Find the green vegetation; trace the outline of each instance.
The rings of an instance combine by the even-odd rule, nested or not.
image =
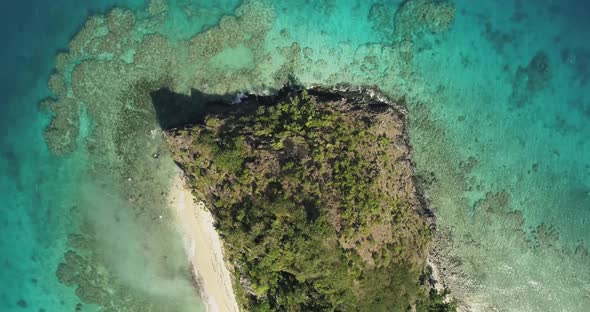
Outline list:
[[[419,214],[420,207],[413,180],[403,118],[392,105],[370,105],[358,100],[365,96],[358,91],[349,98],[337,93],[323,101],[320,92],[291,92],[272,103],[258,104],[251,100],[225,113],[208,116],[204,124],[168,133],[175,159],[190,178],[195,195],[209,204],[226,247],[226,254],[234,269],[234,286],[241,308],[248,311],[408,311],[414,306],[423,311],[447,311],[436,308],[443,303],[421,283],[430,231],[427,223]]]

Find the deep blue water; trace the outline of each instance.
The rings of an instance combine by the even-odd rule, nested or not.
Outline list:
[[[365,1],[272,1],[276,16],[266,37],[265,50],[272,56],[278,54],[276,47],[289,47],[295,41],[303,48],[310,48],[293,69],[304,83],[376,83],[389,93],[407,92],[415,136],[413,140],[419,171],[435,173],[439,180],[432,193],[442,231],[455,238],[448,255],[462,263],[459,268],[468,278],[451,277],[450,286],[465,286],[475,310],[488,310],[492,305],[508,311],[533,311],[540,306],[550,311],[587,311],[590,307],[590,262],[588,254],[590,238],[590,4],[586,1],[457,1],[456,21],[447,33],[418,39],[409,74],[394,68],[405,66],[385,53],[393,40],[387,26],[401,0]],[[0,74],[0,238],[0,311],[72,311],[79,301],[71,288],[59,284],[54,273],[66,247],[66,235],[79,224],[71,209],[79,204],[74,197],[87,164],[79,154],[62,157],[51,156],[41,136],[50,116],[38,110],[38,102],[50,95],[46,84],[58,51],[66,49],[69,41],[90,14],[105,11],[113,5],[128,6],[139,12],[143,1],[57,1],[0,2],[1,69]],[[214,4],[196,0],[190,11],[206,8],[197,19],[186,19],[186,11],[176,10],[160,30],[174,40],[191,37],[196,31],[212,26],[221,14],[234,11],[237,1],[225,1]],[[539,77],[518,70],[529,65],[536,55],[544,55],[550,73],[540,87],[528,87],[528,82]],[[382,4],[385,23],[376,25],[367,15],[375,3]],[[428,107],[429,125],[421,125],[422,111],[418,101]],[[362,64],[373,56],[384,66],[367,69]],[[250,54],[228,54],[227,58],[249,58]],[[291,34],[287,39],[280,33],[284,28]],[[444,167],[460,168],[443,174]],[[260,77],[271,72],[261,67]]]

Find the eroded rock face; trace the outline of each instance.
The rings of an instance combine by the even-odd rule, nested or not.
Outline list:
[[[410,156],[403,106],[388,101],[375,90],[329,89],[314,88],[306,90],[284,88],[275,96],[262,97],[248,96],[243,103],[208,116],[200,124],[169,131],[167,135],[176,161],[189,177],[196,196],[208,203],[217,221],[217,227],[225,241],[229,258],[235,269],[236,293],[243,308],[253,311],[267,306],[272,310],[301,307],[311,310],[342,309],[379,309],[386,306],[402,310],[419,301],[427,303],[424,287],[419,285],[418,278],[424,266],[431,224],[416,188]]]

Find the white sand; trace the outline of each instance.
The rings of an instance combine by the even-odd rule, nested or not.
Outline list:
[[[214,227],[213,217],[202,202],[197,203],[182,176],[178,174],[175,178],[170,195],[171,206],[173,207],[177,224],[184,238],[184,245],[200,285],[203,298],[207,305],[207,312],[239,312],[232,286],[231,275],[223,256],[223,246],[219,236]]]

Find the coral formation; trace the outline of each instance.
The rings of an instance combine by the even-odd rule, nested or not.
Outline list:
[[[40,104],[42,108],[55,112],[50,123],[46,128],[44,134],[45,140],[50,150],[57,155],[63,155],[71,153],[75,150],[79,133],[79,111],[77,101],[66,98],[57,101],[52,99],[46,99]]]
[[[111,280],[113,276],[109,276],[108,272],[102,272],[88,257],[84,257],[72,250],[68,250],[64,256],[64,261],[58,267],[56,274],[59,281],[66,285],[76,287],[76,293],[82,302],[90,304],[96,304],[103,307],[108,310],[116,307],[125,309],[126,305],[122,303],[131,298],[130,294],[122,298],[113,295],[113,293],[121,294],[125,292],[118,292],[112,288],[116,284]]]
[[[514,36],[510,34],[501,31],[497,29],[493,28],[492,24],[488,21],[486,21],[485,26],[485,30],[483,33],[484,37],[491,43],[494,49],[498,53],[503,53],[506,46],[514,43]]]
[[[456,12],[455,4],[451,1],[425,0],[407,0],[401,4],[395,14],[394,21],[394,37],[400,39],[407,39],[421,34],[426,32],[433,33],[447,32],[453,23]]]
[[[214,91],[221,94],[245,88],[256,79],[250,69],[234,72],[210,69],[212,59],[227,48],[243,46],[254,51],[260,49],[265,34],[269,29],[273,16],[271,11],[254,2],[240,7],[235,16],[225,16],[218,26],[196,36],[189,41],[172,42],[159,34],[144,34],[133,13],[127,10],[117,8],[102,16],[93,16],[72,40],[69,52],[58,55],[56,70],[49,80],[55,98],[45,101],[43,106],[54,112],[55,116],[46,132],[46,141],[53,152],[63,154],[75,150],[80,128],[80,114],[88,114],[96,124],[94,136],[102,138],[113,137],[114,146],[96,146],[104,140],[97,140],[94,147],[117,153],[124,158],[122,154],[133,149],[127,148],[125,152],[116,142],[124,140],[116,138],[124,133],[128,136],[145,131],[154,125],[155,120],[147,115],[132,119],[130,115],[151,114],[149,93],[165,86],[169,87],[178,92],[188,93],[191,88],[208,86],[208,91]],[[121,130],[125,122],[136,119],[145,121],[140,125],[136,123]],[[154,2],[150,9],[160,12],[159,5]],[[229,81],[235,84],[225,84],[218,81]],[[255,58],[260,56],[260,52],[252,54]],[[119,129],[109,134],[110,129]],[[149,20],[141,23],[153,23]]]
[[[70,235],[69,242],[71,249],[66,252],[62,261],[57,268],[56,275],[59,281],[64,284],[76,288],[75,292],[81,302],[100,306],[105,311],[147,312],[174,311],[192,311],[197,307],[194,298],[194,293],[185,293],[186,288],[178,287],[182,283],[170,283],[163,279],[154,278],[147,262],[143,263],[142,268],[145,280],[155,285],[143,285],[139,287],[131,287],[118,276],[119,272],[98,259],[104,259],[104,251],[96,244],[100,239],[93,235],[91,231],[87,230],[80,234]],[[186,279],[185,283],[190,285],[189,276],[189,269],[185,272],[166,272],[176,279]],[[125,251],[125,256],[130,262],[134,256],[129,245]],[[153,288],[152,293],[146,294],[146,289]],[[174,287],[171,294],[166,293],[170,287]],[[148,246],[144,244],[145,252],[149,252]]]
[[[526,67],[519,67],[516,72],[513,81],[512,92],[509,99],[518,107],[521,107],[528,103],[535,94],[547,87],[552,77],[552,73],[548,55],[542,51],[538,51],[532,58]]]
[[[527,77],[527,89],[533,91],[537,91],[542,89],[546,87],[551,79],[552,75],[549,58],[547,54],[542,51],[538,51],[533,57],[529,63],[526,68],[519,68],[517,71],[517,77],[519,74],[518,72],[524,72]]]
[[[553,226],[542,223],[533,230],[532,233],[534,240],[535,247],[543,246],[544,248],[553,247],[558,243],[559,239],[559,233],[557,229]]]
[[[388,4],[384,3],[374,3],[371,7],[369,11],[368,19],[373,25],[374,30],[380,32],[384,33],[387,37],[391,37],[393,34],[393,18],[394,10]]]

